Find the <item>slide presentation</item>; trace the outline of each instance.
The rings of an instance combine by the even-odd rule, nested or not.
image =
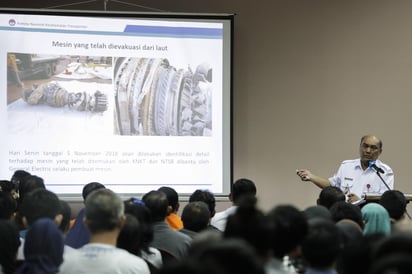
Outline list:
[[[229,194],[232,177],[231,140],[231,85],[232,15],[145,15],[121,13],[74,13],[63,11],[0,10],[0,34],[2,38],[0,62],[6,69],[1,70],[0,123],[0,173],[2,179],[10,179],[15,170],[25,170],[44,179],[47,188],[66,198],[80,199],[83,186],[90,182],[99,182],[123,196],[135,196],[163,186],[171,186],[182,195],[191,193],[197,189],[207,189],[218,195]]]

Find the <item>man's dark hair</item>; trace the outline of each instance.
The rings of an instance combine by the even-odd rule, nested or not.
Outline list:
[[[233,183],[231,193],[233,201],[236,205],[239,201],[243,196],[255,196],[257,191],[254,183],[252,180],[244,178],[240,178],[242,179],[239,179]]]
[[[82,196],[84,201],[85,201],[88,195],[93,191],[99,189],[105,188],[106,187],[102,184],[98,182],[90,182],[83,187],[82,192]]]
[[[210,212],[207,204],[201,201],[193,201],[195,202],[190,202],[184,207],[181,218],[184,225],[184,228],[193,231],[198,232],[202,230],[207,228],[210,220]]]
[[[22,202],[21,215],[26,218],[29,226],[35,221],[40,218],[49,218],[53,220],[61,212],[61,208],[60,201],[57,195],[51,191],[44,189],[40,188],[32,191],[27,194]]]
[[[31,175],[30,173],[24,170],[16,170],[13,174],[10,180],[15,186],[17,190],[19,189],[19,185],[21,181],[21,180],[30,175]]]
[[[213,217],[214,216],[216,212],[215,209],[216,205],[216,201],[213,193],[208,190],[202,190],[198,189],[193,192],[189,198],[189,202],[200,201],[205,202],[208,206],[210,212],[210,216]]]
[[[0,219],[6,220],[10,220],[17,208],[17,203],[13,198],[11,194],[12,193],[1,191],[0,192]]]
[[[18,193],[19,191],[19,201],[23,201],[26,195],[32,191],[38,189],[46,189],[43,178],[40,177],[35,175],[29,175],[20,180]]]
[[[355,222],[362,228],[364,228],[364,224],[361,209],[357,206],[347,202],[339,201],[335,203],[334,203],[329,210],[335,223],[343,219],[349,219]]]
[[[336,225],[333,221],[329,221],[324,219],[314,219],[309,222],[309,229],[307,234],[302,244],[302,252],[303,256],[308,263],[310,267],[318,269],[323,269],[332,267],[336,261],[338,257],[340,250],[340,236],[339,231]]]
[[[118,226],[121,219],[124,215],[124,203],[118,195],[112,191],[104,188],[105,189],[99,189],[92,192],[87,196],[85,203],[85,218],[87,226],[89,230],[92,234],[101,232],[112,231]]]
[[[62,220],[59,226],[59,228],[63,233],[67,233],[70,227],[71,215],[71,208],[68,202],[64,201],[65,200],[60,200],[60,204],[61,208],[60,214],[62,214]]]
[[[404,214],[406,210],[407,204],[408,203],[403,193],[397,190],[387,190],[382,194],[380,199],[379,202],[388,212],[390,217],[396,220],[400,220],[401,218]]]
[[[164,192],[166,194],[168,201],[168,205],[171,206],[173,211],[175,211],[178,209],[178,205],[179,201],[178,194],[173,188],[164,186],[158,189],[158,191]]]
[[[0,191],[5,192],[11,193],[14,189],[17,193],[18,188],[17,190],[15,183],[14,185],[11,181],[5,180],[0,180]]]
[[[296,248],[300,246],[308,230],[308,223],[306,218],[304,214],[299,210],[295,207],[291,205],[278,205],[269,211],[267,215],[272,226],[272,248],[273,254],[276,258],[281,259],[291,251]]]
[[[145,194],[142,198],[142,200],[149,210],[150,210],[153,222],[164,221],[167,216],[168,212],[167,210],[169,205],[167,197],[165,193],[161,191],[152,190]]]
[[[320,193],[317,201],[318,205],[320,205],[324,206],[329,209],[335,202],[340,201],[345,201],[346,199],[345,195],[341,189],[335,186],[328,186],[324,188],[323,188]]]

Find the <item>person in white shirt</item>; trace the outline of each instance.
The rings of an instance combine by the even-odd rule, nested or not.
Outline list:
[[[347,201],[352,203],[361,199],[363,194],[368,193],[381,194],[389,189],[393,189],[394,185],[394,175],[391,168],[378,159],[382,152],[382,141],[377,137],[373,135],[366,135],[361,138],[359,149],[360,158],[352,160],[343,161],[336,174],[328,179],[323,178],[313,174],[308,169],[298,169],[296,172],[302,181],[308,181],[313,183],[322,189],[330,185],[338,187],[343,190],[347,197]]]
[[[221,212],[217,212],[211,220],[211,225],[215,227],[220,231],[224,231],[226,226],[228,216],[232,215],[236,212],[239,202],[243,197],[249,195],[256,196],[257,191],[255,184],[252,180],[246,178],[242,178],[235,181],[232,186],[232,190],[229,195],[229,199],[232,203],[232,206]]]
[[[123,202],[120,197],[109,189],[99,189],[91,193],[87,198],[85,202],[85,223],[91,234],[90,242],[79,249],[64,254],[64,261],[60,268],[59,274],[110,274],[122,274],[126,273],[143,274],[151,274],[147,264],[143,259],[132,254],[122,249],[116,247],[117,238],[125,221],[124,206]]]

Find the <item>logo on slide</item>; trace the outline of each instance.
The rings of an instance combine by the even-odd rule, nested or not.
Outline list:
[[[10,19],[9,22],[10,27],[11,26],[15,26],[16,24],[16,23],[15,19]]]

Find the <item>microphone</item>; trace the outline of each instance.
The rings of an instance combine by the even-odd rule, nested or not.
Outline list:
[[[379,167],[374,163],[377,161],[369,161],[369,167],[374,169],[375,170],[379,173],[385,174],[383,173],[385,173],[383,169]]]

